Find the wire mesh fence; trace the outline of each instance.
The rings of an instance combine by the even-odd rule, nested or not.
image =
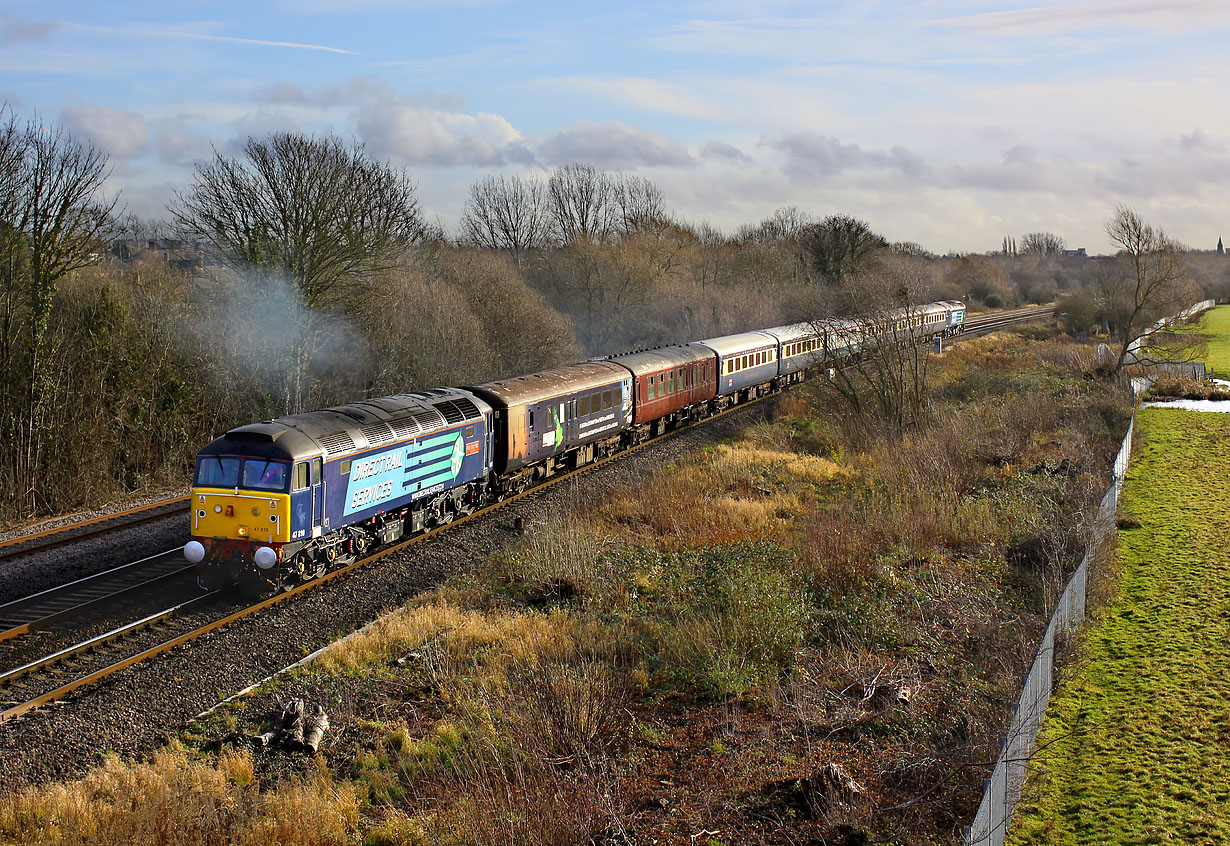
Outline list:
[[[1120,492],[1130,458],[1134,423],[1134,415],[1114,462],[1112,483],[1100,503],[1092,536],[1084,559],[1070,578],[1058,600],[1027,676],[1007,734],[991,776],[985,783],[982,801],[973,822],[964,832],[965,846],[1002,846],[1014,811],[1019,801],[1027,770],[1052,690],[1056,638],[1064,635],[1078,627],[1085,617],[1089,557],[1113,526]]]

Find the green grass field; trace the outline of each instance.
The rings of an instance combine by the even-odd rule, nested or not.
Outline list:
[[[1230,844],[1230,414],[1141,408],[1137,420],[1140,435],[1120,508],[1139,521],[1139,527],[1120,529],[1118,595],[1093,624],[1076,668],[1052,699],[1026,799],[1016,814],[1011,844]],[[1230,321],[1230,309],[1219,309],[1210,320]]]
[[[1214,369],[1219,378],[1230,378],[1230,305],[1223,305],[1206,312],[1200,323],[1200,330],[1208,339],[1208,352],[1205,358],[1206,364]]]

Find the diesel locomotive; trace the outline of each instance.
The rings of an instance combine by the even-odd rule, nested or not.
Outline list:
[[[371,549],[444,524],[559,473],[579,467],[674,428],[802,381],[817,368],[833,366],[858,353],[868,336],[892,330],[923,336],[950,336],[964,330],[965,306],[955,300],[890,313],[877,320],[801,323],[623,354],[462,388],[445,388],[372,399],[238,427],[207,444],[197,456],[191,496],[191,536],[183,551],[206,589],[239,584],[251,595],[268,594],[320,576],[333,567],[354,561]]]

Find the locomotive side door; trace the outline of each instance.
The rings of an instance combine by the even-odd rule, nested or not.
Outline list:
[[[312,537],[322,535],[322,524],[324,492],[322,458],[315,458],[311,460],[310,478],[312,501]]]

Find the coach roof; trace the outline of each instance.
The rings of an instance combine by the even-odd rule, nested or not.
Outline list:
[[[584,391],[630,377],[628,370],[620,365],[605,361],[592,361],[584,363],[569,365],[522,376],[482,383],[468,388],[481,396],[511,406],[525,404]]]

